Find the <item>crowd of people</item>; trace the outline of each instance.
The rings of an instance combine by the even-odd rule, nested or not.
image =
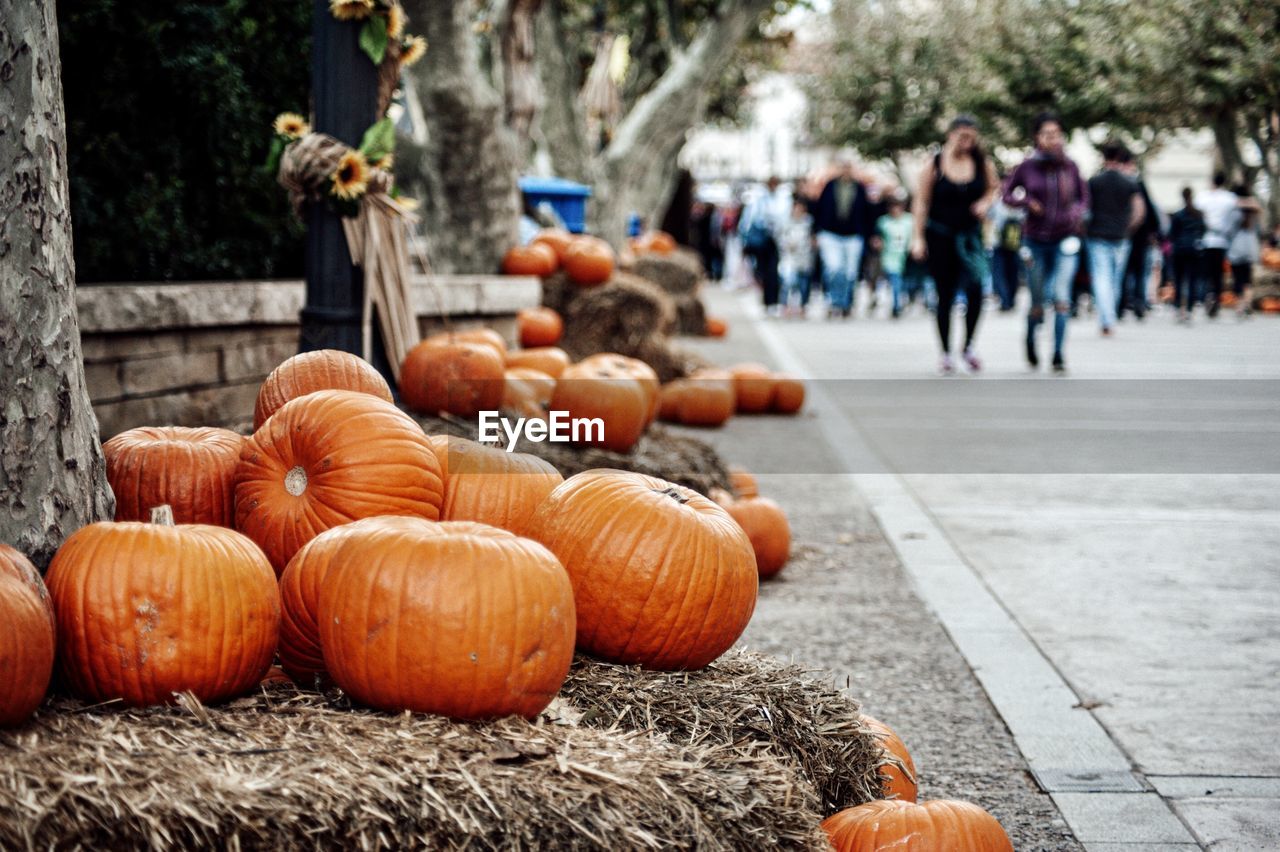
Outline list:
[[[729,205],[694,204],[689,235],[714,277],[747,268],[760,288],[767,316],[806,317],[811,298],[821,289],[828,319],[846,320],[855,315],[859,287],[866,287],[869,315],[885,297],[894,319],[916,302],[934,313],[940,352],[939,372],[981,371],[977,340],[984,303],[990,299],[1001,311],[1014,311],[1019,288],[1027,287],[1026,360],[1033,369],[1040,365],[1040,326],[1053,314],[1051,369],[1065,372],[1068,323],[1088,297],[1102,335],[1110,337],[1126,312],[1143,319],[1155,297],[1175,304],[1179,321],[1188,324],[1197,305],[1209,319],[1231,304],[1242,318],[1251,312],[1252,273],[1262,251],[1261,207],[1246,184],[1228,188],[1226,175],[1214,175],[1213,188],[1198,194],[1183,190],[1184,206],[1169,216],[1152,201],[1131,151],[1118,141],[1102,145],[1102,167],[1088,179],[1066,152],[1067,130],[1054,114],[1042,114],[1031,124],[1032,152],[1005,176],[983,146],[978,121],[963,114],[952,121],[938,147],[922,164],[913,190],[861,173],[852,158],[840,158],[821,174],[786,183],[776,177]],[[963,334],[954,336],[951,328],[956,309],[963,309]],[[1280,228],[1268,238],[1275,245]]]

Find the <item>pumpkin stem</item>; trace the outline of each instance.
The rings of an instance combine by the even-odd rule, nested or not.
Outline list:
[[[171,506],[167,505],[154,506],[150,511],[150,523],[165,526],[175,526],[176,524]]]
[[[290,495],[297,497],[301,495],[307,488],[308,480],[305,470],[300,466],[295,466],[287,472],[284,483],[287,491]]]
[[[671,498],[682,505],[688,503],[690,499],[687,494],[673,486],[669,486],[658,493]]]

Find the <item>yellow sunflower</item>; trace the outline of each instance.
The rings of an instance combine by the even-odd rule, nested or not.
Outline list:
[[[355,200],[366,192],[368,184],[370,168],[363,154],[355,150],[351,150],[344,154],[332,176],[332,193],[342,200]]]
[[[293,139],[298,139],[310,132],[310,127],[302,116],[295,113],[285,112],[277,116],[274,122],[274,130],[277,135],[283,136]]]
[[[374,0],[330,0],[330,7],[331,13],[337,20],[361,20],[368,17],[372,13],[374,6]]]
[[[405,196],[401,196],[394,199],[397,205],[406,212],[411,212],[415,211],[419,208],[420,204],[418,200]]]
[[[406,21],[406,17],[402,7],[399,3],[394,3],[389,7],[387,28],[388,36],[393,39],[399,39],[403,34]]]
[[[401,55],[401,63],[403,67],[409,67],[413,65],[421,59],[427,50],[427,42],[422,36],[413,36],[404,42]]]
[[[391,171],[394,161],[394,155],[389,153],[384,155],[378,160],[370,162],[371,166],[387,171]]]

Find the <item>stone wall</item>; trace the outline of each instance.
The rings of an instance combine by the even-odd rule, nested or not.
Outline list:
[[[240,428],[251,421],[258,386],[271,369],[298,350],[298,313],[304,301],[304,285],[300,280],[150,284],[95,285],[78,288],[77,299],[87,381],[103,440],[138,425],[212,425]],[[496,329],[514,343],[516,311],[540,303],[541,292],[538,278],[491,276],[419,276],[414,283],[414,304],[423,334],[442,328],[444,315],[457,327],[482,324]]]

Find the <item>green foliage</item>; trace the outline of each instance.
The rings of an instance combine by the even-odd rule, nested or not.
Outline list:
[[[260,3],[247,0],[59,0],[58,9],[68,130],[68,154],[77,270],[79,281],[232,278],[301,275],[302,227],[294,221],[283,193],[261,167],[271,141],[274,115],[288,109],[306,113],[309,89],[310,3]]]
[[[368,17],[359,34],[358,41],[359,46],[376,66],[381,64],[385,56],[388,43],[387,17],[376,14]]]

